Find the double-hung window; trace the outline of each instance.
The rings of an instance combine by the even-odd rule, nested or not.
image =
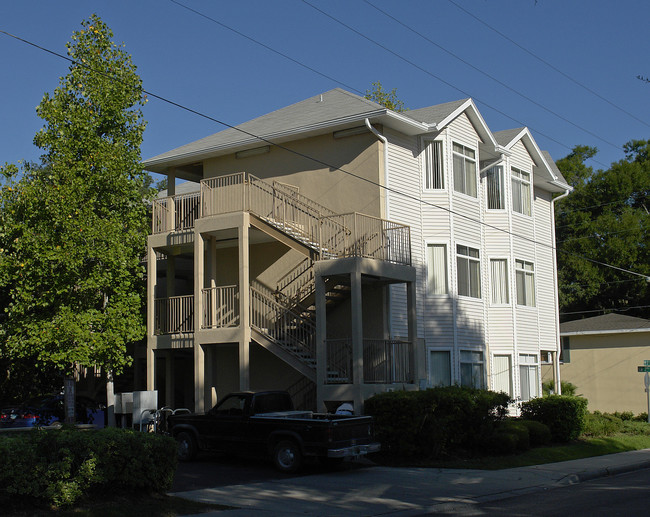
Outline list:
[[[499,166],[493,166],[486,173],[486,184],[487,208],[491,210],[500,210],[505,209],[505,196],[504,173],[503,167]]]
[[[490,259],[491,291],[491,303],[494,305],[504,305],[509,303],[508,275],[507,260],[505,259]]]
[[[444,180],[442,142],[440,141],[425,141],[426,145],[425,150],[425,167],[424,188],[427,190],[433,190],[444,189]]]
[[[480,261],[480,257],[479,250],[463,245],[457,245],[457,269],[458,295],[476,298],[481,298]]]
[[[427,293],[435,295],[441,295],[448,294],[447,255],[447,246],[444,244],[427,244]]]
[[[481,389],[485,388],[485,367],[483,353],[478,351],[474,351],[460,350],[460,361],[461,383],[462,386],[471,387]]]
[[[476,158],[475,150],[453,142],[453,162],[454,190],[472,197],[477,197]]]
[[[524,171],[513,167],[511,169],[511,176],[512,198],[513,211],[530,216],[531,214],[531,194],[530,173]]]
[[[493,384],[490,389],[495,392],[502,392],[507,394],[511,397],[513,396],[512,383],[512,359],[510,355],[494,355],[493,360],[493,370],[492,374],[493,380]]]
[[[535,288],[534,265],[533,263],[520,260],[515,260],[516,277],[517,305],[535,306]]]
[[[521,398],[523,401],[527,401],[531,399],[539,396],[539,366],[537,356],[532,354],[520,354],[519,359]]]

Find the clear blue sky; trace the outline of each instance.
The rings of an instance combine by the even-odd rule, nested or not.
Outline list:
[[[407,107],[418,108],[472,96],[492,131],[528,125],[541,148],[547,149],[556,160],[566,155],[576,144],[596,146],[600,151],[592,165],[600,169],[623,157],[622,145],[629,140],[650,138],[650,85],[635,78],[639,74],[650,76],[650,30],[650,3],[646,0],[537,0],[452,0],[474,17],[447,0],[308,0],[315,6],[393,52],[380,47],[299,0],[256,0],[204,1],[176,0],[323,74],[322,76],[168,0],[53,1],[49,0],[0,1],[0,29],[63,54],[69,37],[92,12],[100,15],[131,54],[147,90],[231,124],[237,124],[336,87],[364,93],[375,80],[396,91]],[[0,34],[0,163],[39,159],[40,152],[31,142],[42,123],[34,112],[44,92],[52,92],[67,70],[68,62]],[[143,109],[148,125],[141,153],[144,159],[225,128],[154,99]],[[615,107],[571,81],[483,24],[481,20],[612,103]],[[513,92],[475,69],[483,71],[512,88]],[[399,21],[402,25],[373,8],[370,2]],[[407,30],[406,25],[441,47]],[[470,67],[448,53],[452,53],[476,68]]]

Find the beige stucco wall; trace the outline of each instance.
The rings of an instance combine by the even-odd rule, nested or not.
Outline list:
[[[346,171],[376,183],[380,181],[383,159],[379,142],[373,134],[367,133],[336,139],[330,134],[290,142],[282,145],[298,153],[293,153],[281,148],[271,146],[268,153],[239,159],[233,154],[210,159],[204,162],[204,178],[240,172],[248,172],[262,179],[270,181],[274,180],[298,186],[301,194],[310,198],[338,213],[344,213],[354,211],[376,216],[381,216],[380,188],[333,168],[338,166]],[[330,168],[306,157],[308,156],[334,166]]]
[[[605,335],[586,335],[570,336],[570,362],[561,364],[561,379],[572,383],[577,386],[577,393],[588,399],[588,407],[590,411],[599,410],[604,412],[631,411],[636,414],[647,411],[647,396],[644,390],[644,373],[637,373],[637,366],[643,365],[644,360],[650,359],[650,332],[638,333],[621,333]]]

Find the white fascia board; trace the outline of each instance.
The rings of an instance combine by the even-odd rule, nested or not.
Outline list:
[[[479,134],[483,138],[487,138],[486,144],[492,144],[496,152],[500,144],[498,144],[491,131],[471,98],[468,99],[442,121],[437,125],[440,130],[449,124],[462,113],[469,110],[468,116],[473,124],[477,125]]]
[[[569,336],[592,335],[606,335],[617,334],[640,333],[650,333],[650,328],[641,328],[637,329],[629,329],[607,330],[578,331],[566,332],[560,332],[561,337]]]

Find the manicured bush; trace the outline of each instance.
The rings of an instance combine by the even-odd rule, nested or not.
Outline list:
[[[629,411],[619,412],[618,411],[613,413],[613,416],[620,418],[623,421],[630,421],[634,419],[634,415],[632,411]]]
[[[548,426],[540,422],[532,420],[519,419],[518,422],[527,428],[529,433],[530,446],[534,447],[546,445],[551,442],[551,432]]]
[[[645,422],[647,423],[648,421],[648,414],[647,412],[643,412],[633,418],[634,421]]]
[[[528,428],[516,419],[507,419],[499,423],[496,432],[499,433],[505,433],[512,434],[516,439],[516,450],[523,451],[530,449],[530,436]]]
[[[403,391],[378,394],[365,402],[365,412],[375,418],[376,437],[382,444],[382,450],[397,456],[410,457],[436,457],[462,449],[476,449],[484,443],[484,437],[493,435],[495,422],[505,417],[509,398],[506,394],[455,386],[409,392]]]
[[[550,428],[552,440],[559,442],[568,442],[577,439],[584,429],[587,400],[583,398],[563,395],[551,395],[547,397],[536,398],[522,403],[522,418],[542,422]]]
[[[489,455],[504,455],[515,454],[518,450],[519,443],[519,438],[516,433],[505,431],[507,430],[498,430],[484,440],[485,453]]]
[[[171,487],[176,466],[176,445],[173,439],[159,435],[110,428],[97,431],[81,431],[72,429],[52,430],[39,430],[0,437],[0,456],[3,460],[0,464],[0,505],[27,502],[59,506],[70,505],[92,490],[107,488],[111,490],[130,490],[137,489],[150,492],[164,492]]]

